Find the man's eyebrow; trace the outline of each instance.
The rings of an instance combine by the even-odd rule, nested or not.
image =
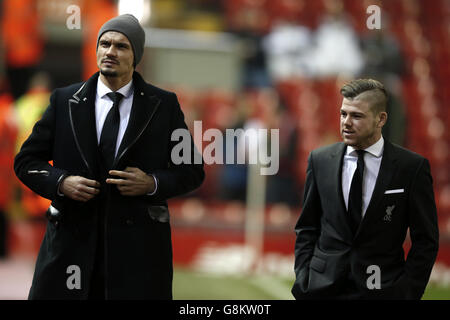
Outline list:
[[[351,111],[353,112],[348,112],[348,114],[353,115],[357,115],[364,116],[365,114],[365,113],[357,111]]]
[[[365,113],[360,111],[349,111],[342,109],[340,109],[341,114],[342,113],[346,113],[352,115],[365,115]]]
[[[129,47],[130,45],[128,43],[119,41],[118,42],[114,42],[115,45],[117,45]],[[108,39],[103,39],[99,41],[99,43],[110,44],[112,43],[112,41]]]

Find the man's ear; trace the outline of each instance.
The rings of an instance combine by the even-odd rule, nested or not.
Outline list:
[[[378,116],[379,120],[378,118],[377,126],[378,128],[382,128],[386,123],[388,118],[388,116],[386,112],[380,112]]]

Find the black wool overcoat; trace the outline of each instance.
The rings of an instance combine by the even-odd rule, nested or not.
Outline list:
[[[104,229],[104,249],[106,284],[106,299],[172,299],[172,244],[167,199],[189,192],[199,187],[204,179],[203,163],[194,164],[193,155],[197,152],[189,135],[191,148],[183,150],[191,153],[191,163],[175,163],[171,157],[172,149],[180,142],[170,139],[175,129],[187,129],[176,95],[146,83],[138,73],[133,73],[134,96],[129,122],[112,169],[123,170],[127,167],[137,167],[156,178],[158,185],[156,194],[132,197],[122,196],[114,186],[107,185],[102,181],[96,132],[95,109],[96,86],[99,74],[93,75],[88,81],[55,90],[50,97],[50,104],[15,158],[14,169],[19,179],[36,193],[52,201],[52,206],[61,212],[58,221],[49,220],[37,259],[29,299],[84,299],[88,297],[91,276],[98,247],[97,234],[99,227]],[[101,195],[87,202],[78,202],[58,194],[57,185],[63,175],[77,175],[102,182],[101,191]],[[100,201],[105,209],[104,225],[98,226]]]

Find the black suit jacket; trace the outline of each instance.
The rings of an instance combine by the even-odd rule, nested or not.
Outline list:
[[[315,150],[309,156],[303,206],[302,212],[295,228],[297,236],[295,246],[295,268],[296,280],[291,291],[297,299],[344,298],[420,299],[427,284],[437,254],[439,240],[436,209],[429,163],[426,159],[417,154],[395,145],[385,140],[382,162],[370,203],[356,234],[352,234],[344,201],[341,184],[342,164],[346,146],[343,142]],[[369,267],[373,265],[379,267],[381,279],[381,289],[369,289],[367,283],[373,272]],[[406,260],[403,249],[403,244],[409,227],[412,245]],[[394,193],[385,192],[389,190],[398,190]]]
[[[115,187],[106,185],[102,173],[96,134],[95,109],[95,100],[98,72],[86,82],[55,90],[50,97],[50,104],[15,158],[15,171],[21,181],[39,195],[52,200],[52,206],[61,212],[60,221],[49,221],[38,257],[30,295],[30,299],[82,299],[87,298],[96,249],[97,229],[99,207],[104,208],[106,202],[106,215],[104,226],[106,245],[105,249],[107,298],[133,298],[170,299],[172,295],[172,252],[167,199],[193,190],[201,184],[204,178],[203,164],[175,164],[171,158],[171,151],[178,142],[170,140],[172,132],[177,129],[187,129],[176,95],[147,84],[136,71],[133,76],[134,96],[129,122],[112,168],[122,170],[129,166],[136,167],[156,177],[158,186],[156,194],[133,197],[122,196]],[[102,182],[101,195],[85,203],[75,201],[57,195],[57,185],[63,175],[78,175]],[[81,272],[81,288],[68,289],[69,265],[77,265]],[[191,137],[191,160],[195,151]]]

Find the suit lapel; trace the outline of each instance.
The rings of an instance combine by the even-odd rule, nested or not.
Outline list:
[[[121,143],[119,147],[117,155],[112,167],[116,167],[123,158],[132,145],[137,141],[149,124],[159,105],[161,100],[151,93],[146,90],[144,81],[136,72],[134,75],[134,94],[132,107],[128,125]]]
[[[346,150],[346,146],[344,143],[340,143],[338,148],[330,155],[330,162],[329,166],[330,172],[328,177],[334,177],[334,179],[329,179],[331,184],[330,189],[330,195],[335,195],[335,198],[330,202],[338,205],[337,216],[333,218],[335,218],[335,224],[339,225],[339,230],[343,230],[351,240],[352,236],[352,232],[350,228],[349,219],[347,212],[343,195],[342,186],[342,168],[344,155]]]
[[[97,73],[89,79],[68,101],[70,122],[76,145],[86,166],[92,177],[95,177],[98,170],[98,165],[97,156],[98,152],[95,115],[95,97],[98,74]]]
[[[379,206],[384,195],[384,193],[391,181],[393,176],[396,171],[397,164],[396,163],[395,150],[392,144],[386,140],[385,141],[383,155],[383,159],[382,159],[379,172],[376,181],[375,186],[369,205],[356,234],[356,237],[360,233],[362,229],[369,225],[370,225],[371,221],[381,215],[385,214],[384,210],[380,210]]]

